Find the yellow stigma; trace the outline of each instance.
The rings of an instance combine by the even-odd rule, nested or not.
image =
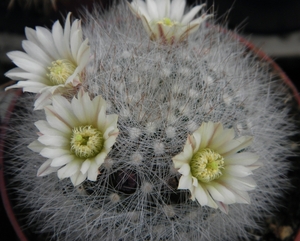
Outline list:
[[[170,19],[168,18],[164,18],[163,21],[164,24],[168,26],[173,26],[174,24],[174,22]]]
[[[100,153],[103,147],[103,142],[104,142],[102,133],[98,130],[94,128],[91,126],[79,126],[81,127],[77,127],[73,128],[70,142],[71,148],[71,152],[73,152],[77,157],[82,158],[90,158],[95,156]]]
[[[198,181],[203,182],[209,182],[221,176],[222,174],[221,170],[224,169],[224,158],[219,154],[212,150],[208,148],[201,150],[194,154],[194,155],[190,163],[191,170],[192,176],[194,176]]]
[[[69,77],[73,74],[76,68],[73,63],[72,63],[68,60],[62,59],[64,60],[57,60],[52,62],[52,66],[47,68],[49,69],[49,73],[47,75],[52,83],[55,85],[64,84]]]
[[[156,23],[161,24],[162,24],[166,26],[170,26],[170,27],[174,25],[175,25],[175,21],[174,23],[171,19],[167,18],[164,18]]]

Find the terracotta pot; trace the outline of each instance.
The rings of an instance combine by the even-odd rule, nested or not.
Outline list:
[[[295,238],[295,241],[300,241],[300,230],[299,230]]]
[[[4,141],[6,132],[6,128],[9,122],[12,111],[13,112],[17,98],[21,97],[22,91],[20,90],[9,90],[11,91],[1,93],[1,125],[0,129],[1,133],[0,148],[0,190],[3,203],[5,209],[8,217],[14,230],[18,237],[22,241],[28,241],[24,234],[16,218],[10,201],[8,195],[6,188],[5,180],[4,167]]]

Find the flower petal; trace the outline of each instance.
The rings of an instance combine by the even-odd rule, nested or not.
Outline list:
[[[151,19],[156,20],[160,19],[159,18],[159,16],[157,6],[155,1],[153,0],[146,0],[146,2],[148,13]]]
[[[49,158],[53,158],[51,159],[58,157],[68,154],[69,154],[69,150],[65,150],[60,148],[56,148],[46,147],[39,153],[43,156]]]
[[[223,174],[225,174],[236,177],[244,177],[248,176],[252,174],[251,170],[250,170],[246,167],[239,165],[228,165],[227,167],[226,165],[224,172],[223,170]]]
[[[194,154],[199,150],[202,138],[201,139],[201,134],[196,131],[197,132],[194,132],[192,136],[188,135],[187,141],[192,145],[193,152]]]
[[[257,162],[259,158],[259,156],[253,153],[247,152],[244,152],[240,153],[236,153],[232,155],[228,156],[225,157],[224,160],[227,166],[228,165],[241,165],[246,166],[251,165]]]
[[[116,141],[116,139],[118,135],[119,131],[118,133],[118,129],[114,129],[114,132],[110,132],[110,136],[109,138],[105,140],[104,147],[105,151],[108,152],[110,151],[112,146],[113,146]]]
[[[193,155],[193,153],[191,145],[185,145],[184,147],[184,151],[180,153],[174,157],[172,159],[174,163],[175,168],[180,168],[183,164],[188,163],[189,163]]]
[[[182,18],[181,24],[185,24],[184,25],[189,23],[195,16],[205,5],[206,4],[204,4],[196,6],[190,10],[187,14],[183,16],[183,20]]]
[[[209,122],[207,123],[202,123],[201,127],[200,127],[198,132],[202,133],[201,134],[201,138],[200,149],[202,149],[206,148],[208,144],[213,136],[216,128],[215,129],[215,124],[213,122]]]
[[[205,191],[204,190],[204,189],[200,183],[199,182],[197,187],[195,187],[195,196],[197,200],[200,204],[202,206],[203,206],[207,205],[208,201],[208,197]]]
[[[46,106],[44,109],[46,114],[46,118],[49,124],[54,128],[55,128],[60,131],[66,133],[71,134],[71,129],[69,125],[63,121],[57,113],[53,110],[52,106]]]
[[[82,163],[81,168],[80,170],[82,174],[88,173],[87,172],[91,165],[91,161],[87,159],[88,160],[86,160]]]
[[[171,8],[170,17],[171,20],[180,22],[183,16],[184,11],[186,3],[185,0],[173,0],[171,4]]]
[[[71,52],[74,59],[77,59],[77,54],[79,50],[81,43],[81,35],[82,37],[81,31],[77,29],[75,33],[72,34],[71,39]]]
[[[214,150],[218,150],[219,146],[226,144],[234,138],[235,134],[234,129],[225,129],[218,135],[214,135],[210,143],[210,148]]]
[[[32,73],[42,76],[45,76],[47,71],[46,68],[32,58],[30,57],[26,54],[20,51],[14,51],[7,53],[7,55],[17,66],[26,71]]]
[[[223,175],[220,181],[223,183],[227,184],[229,188],[233,189],[237,189],[241,191],[248,191],[253,190],[256,186],[256,184],[254,180],[250,177],[243,177],[243,178],[227,176]]]
[[[215,189],[216,187],[216,189],[224,198],[224,199],[223,203],[228,204],[232,204],[236,202],[236,199],[235,194],[228,189],[223,185],[217,182],[215,182],[212,184]]]
[[[105,152],[103,152],[99,154],[95,157],[95,161],[97,164],[99,166],[103,164],[107,155],[107,153]]]
[[[185,165],[184,163],[178,171],[179,173],[185,176],[189,175],[190,173],[190,165],[185,163]]]
[[[28,147],[29,149],[35,152],[40,152],[45,146],[38,141],[37,140],[32,142],[28,145]]]
[[[78,171],[70,177],[71,181],[74,186],[77,186],[83,182],[86,178],[87,174],[83,174],[79,171]]]
[[[96,108],[99,109],[97,116],[97,128],[103,132],[103,130],[107,127],[105,126],[107,122],[106,119],[106,104],[104,104],[104,102],[102,98],[98,100],[102,103],[101,108]]]
[[[48,135],[55,135],[53,136],[58,135],[56,136],[60,135],[64,135],[62,134],[64,133],[50,126],[47,121],[41,120],[38,121],[34,123],[37,128],[38,128],[41,133]]]
[[[71,31],[70,21],[71,13],[68,13],[67,17],[65,21],[64,32],[64,34],[62,42],[64,46],[65,54],[71,57],[70,44],[69,45],[70,39],[70,29]]]
[[[51,58],[56,60],[60,59],[60,55],[59,55],[55,46],[51,32],[47,29],[42,27],[36,27],[36,35],[39,41],[40,45],[42,45],[44,50]]]
[[[179,189],[187,189],[191,190],[192,188],[192,177],[191,175],[187,176],[182,175],[179,180],[178,190]]]
[[[222,202],[216,201],[216,203],[219,209],[226,214],[228,214],[229,209],[227,204],[225,204]]]
[[[223,202],[225,201],[225,198],[223,196],[213,185],[205,184],[205,186],[208,191],[213,199],[218,201]]]
[[[243,191],[241,191],[236,189],[231,191],[235,194],[236,198],[236,202],[238,203],[241,203],[250,204],[250,198],[247,192]]]
[[[25,51],[26,51],[29,56],[36,60],[40,62],[45,66],[50,66],[52,60],[39,46],[32,42],[27,40],[23,40],[25,41],[22,41],[22,46]]]
[[[135,0],[134,2],[133,0],[131,4],[128,4],[129,8],[133,13],[135,15],[139,17],[144,16],[148,22],[149,20],[150,22],[150,15],[149,15],[147,10],[147,6],[145,2],[141,0]]]
[[[50,165],[52,160],[50,159],[49,159],[41,165],[37,172],[37,176],[41,177],[44,176],[45,176],[53,172],[55,172],[59,169],[55,167],[51,167]]]
[[[17,84],[9,86],[5,88],[6,91],[10,89],[17,88],[23,88],[23,92],[28,92],[37,93],[41,90],[40,89],[44,87],[45,85],[41,83],[38,83],[30,81],[19,81]]]
[[[51,104],[51,97],[53,97],[51,93],[52,92],[46,91],[45,91],[38,95],[38,96],[34,104],[34,110],[38,110],[42,109],[46,106]],[[23,88],[23,90],[24,92],[26,88]],[[31,92],[33,92],[32,90],[31,88]]]
[[[92,162],[90,168],[88,170],[88,179],[91,181],[96,181],[97,179],[97,177],[99,173],[98,169],[98,165],[94,162]]]
[[[57,157],[52,160],[51,165],[53,167],[60,167],[66,164],[67,164],[73,160],[74,160],[75,157],[73,155],[67,154],[65,155],[64,155]]]
[[[78,69],[79,71],[83,71],[82,70],[87,64],[89,60],[90,54],[90,47],[88,45],[88,39],[85,39],[83,43],[81,44],[79,48],[75,59],[78,64],[79,62]]]
[[[54,97],[53,95],[52,102],[53,108],[57,114],[58,112],[60,117],[68,126],[78,126],[80,122],[78,120],[75,116],[72,110],[71,104],[63,97],[59,95],[55,95]]]
[[[168,18],[170,13],[170,0],[156,0],[157,9],[158,11],[159,19]]]
[[[27,27],[25,27],[25,35],[28,40],[36,44],[37,45],[39,45],[39,41],[36,35],[36,31],[34,29]]]
[[[257,169],[263,166],[264,166],[262,162],[257,161],[257,162],[254,163],[254,164],[247,166],[248,169],[252,171]]]
[[[80,161],[76,160],[73,160],[63,167],[59,169],[57,173],[59,178],[59,179],[63,179],[69,177],[70,177],[75,174],[80,170]]]
[[[249,136],[243,136],[239,138],[232,140],[229,142],[224,144],[217,149],[219,154],[220,154],[224,157],[229,156],[251,145],[253,138]]]
[[[217,209],[215,208],[218,208],[218,206],[214,200],[213,200],[211,196],[206,189],[206,187],[204,190],[208,199],[207,206]]]
[[[53,24],[52,29],[52,34],[54,43],[57,50],[65,59],[69,59],[71,57],[67,54],[63,54],[67,51],[65,51],[65,47],[63,41],[62,42],[63,36],[63,29],[59,21],[57,21]]]
[[[14,68],[5,73],[5,76],[14,80],[27,80],[26,83],[30,82],[32,86],[36,85],[40,85],[43,86],[39,88],[41,88],[46,86],[50,84],[49,80],[43,76],[38,75],[34,73],[27,72],[17,67],[18,68]]]
[[[71,104],[72,106],[72,110],[75,115],[80,122],[80,123],[85,124],[89,123],[88,122],[86,117],[85,114],[84,106],[82,102],[81,101],[81,100],[75,98],[75,96],[72,100]]]
[[[48,146],[59,147],[63,147],[69,145],[69,140],[62,136],[43,135],[42,135],[38,139],[39,142],[43,144]]]
[[[117,128],[118,116],[119,115],[113,114],[109,115],[106,115],[105,128],[108,128],[112,126],[112,127]],[[103,128],[99,126],[99,129]],[[106,103],[105,105],[102,105],[106,107]],[[100,123],[99,121],[98,124]],[[98,117],[99,119],[99,116]]]

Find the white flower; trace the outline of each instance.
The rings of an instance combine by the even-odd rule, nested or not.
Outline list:
[[[35,103],[35,109],[40,109],[44,106],[49,103],[49,98],[54,94],[71,89],[79,85],[83,78],[82,73],[89,59],[90,51],[88,44],[88,39],[83,40],[80,20],[76,20],[70,25],[70,12],[66,20],[64,30],[57,20],[52,27],[52,34],[48,29],[41,27],[36,27],[36,30],[26,27],[25,32],[27,39],[22,42],[22,46],[26,53],[19,51],[8,52],[8,56],[18,67],[7,72],[6,76],[14,80],[21,80],[16,84],[5,89],[18,88],[22,88],[26,92],[38,93],[40,94]]]
[[[193,134],[188,136],[183,152],[172,158],[175,166],[182,175],[179,181],[178,189],[189,189],[191,193],[191,199],[196,200],[203,206],[206,205],[213,208],[219,208],[224,212],[228,213],[228,204],[239,203],[250,203],[250,199],[248,195],[247,191],[253,190],[256,186],[255,181],[250,176],[253,170],[259,167],[258,156],[249,152],[242,152],[242,150],[250,145],[252,141],[252,137],[248,136],[244,136],[234,139],[235,133],[233,129],[223,129],[222,123],[216,123],[208,122],[201,125]]]
[[[74,186],[78,185],[83,182],[86,178],[92,181],[96,180],[99,173],[98,169],[104,161],[111,148],[115,142],[118,134],[117,123],[118,116],[114,114],[110,115],[106,115],[106,104],[105,100],[98,96],[91,100],[88,94],[81,91],[78,92],[78,100],[75,96],[70,103],[66,98],[58,95],[53,97],[52,105],[44,107],[47,121],[41,120],[34,123],[39,130],[40,137],[28,146],[32,150],[49,159],[39,168],[37,175],[44,176],[57,170],[59,179],[70,177]]]
[[[173,0],[172,3],[168,0],[146,0],[146,2],[139,0],[133,0],[129,6],[130,10],[138,17],[142,20],[144,26],[151,40],[162,40],[163,42],[170,43],[179,42],[183,40],[188,37],[188,35],[196,31],[199,27],[202,22],[213,15],[204,14],[200,17],[192,20],[195,16],[206,4],[196,6],[190,10],[187,14],[183,15],[186,3],[185,0]]]

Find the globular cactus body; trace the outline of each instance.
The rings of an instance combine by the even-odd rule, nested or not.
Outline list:
[[[231,34],[211,24],[200,26],[196,33],[180,43],[166,44],[151,41],[144,30],[141,22],[136,21],[136,17],[131,14],[126,4],[119,4],[103,16],[96,13],[85,15],[83,33],[89,40],[92,55],[84,73],[85,80],[82,85],[92,98],[100,95],[106,101],[108,114],[117,114],[119,134],[115,143],[99,170],[100,174],[95,182],[87,180],[75,188],[69,180],[59,180],[55,174],[40,178],[36,178],[36,169],[46,160],[39,155],[29,150],[26,146],[36,138],[33,121],[44,118],[39,111],[27,116],[19,129],[22,145],[15,151],[20,160],[15,180],[20,181],[19,194],[25,205],[31,209],[30,217],[33,224],[54,239],[66,240],[235,240],[248,237],[247,230],[260,227],[257,223],[264,213],[271,211],[275,204],[275,200],[287,182],[284,176],[288,168],[286,157],[290,154],[288,136],[292,134],[292,125],[288,120],[288,109],[285,104],[288,93],[284,84],[271,73],[265,63],[259,61]],[[197,201],[191,201],[189,190],[177,190],[180,175],[174,167],[172,158],[182,152],[187,136],[197,130],[203,122],[223,123],[224,128],[234,128],[236,137],[245,136],[253,136],[253,144],[246,150],[259,156],[260,168],[254,170],[252,176],[256,183],[256,188],[248,193],[250,197],[250,204],[231,204],[227,215],[218,209],[200,205]]]

